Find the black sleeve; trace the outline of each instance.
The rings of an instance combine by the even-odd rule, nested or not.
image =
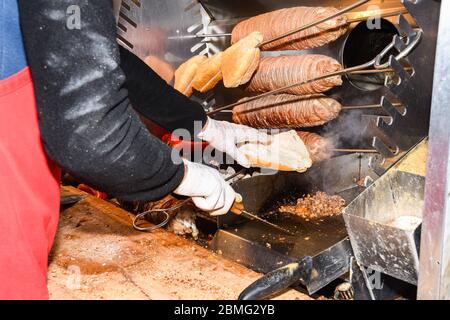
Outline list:
[[[149,133],[130,104],[127,91],[124,87],[125,76],[120,66],[120,56],[115,37],[115,22],[111,0],[75,0],[65,1],[43,0],[19,0],[22,30],[29,64],[31,69],[35,90],[42,141],[49,157],[74,176],[96,188],[126,200],[153,200],[168,194],[178,186],[184,176],[184,165],[175,164],[170,148]],[[68,6],[75,6],[81,9],[80,19],[81,23],[80,28],[68,28]]]
[[[189,99],[169,85],[157,74],[140,59],[132,53],[120,45],[121,66],[126,76],[126,80],[125,87],[128,89],[129,97],[134,108],[140,113],[162,127],[171,132],[179,128],[187,129],[192,137],[196,137],[198,133],[203,127],[207,119],[204,109],[201,105]]]

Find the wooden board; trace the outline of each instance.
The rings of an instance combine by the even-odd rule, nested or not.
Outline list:
[[[51,299],[235,299],[244,288],[260,276],[256,273],[207,250],[188,240],[163,230],[150,233],[137,232],[131,227],[132,215],[111,203],[95,198],[71,187],[64,187],[66,193],[81,194],[86,196],[82,201],[68,208],[62,208],[59,228],[50,260],[48,276],[48,283]],[[311,298],[294,290],[290,290],[278,298],[306,300]]]

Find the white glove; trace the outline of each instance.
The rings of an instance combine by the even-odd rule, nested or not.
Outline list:
[[[218,171],[207,166],[191,162],[183,159],[185,166],[185,175],[183,180],[174,193],[180,195],[192,197],[194,204],[199,208],[205,211],[209,211],[212,216],[222,215],[227,213],[232,206],[236,198],[236,194],[232,188],[220,175]]]
[[[250,162],[242,152],[237,149],[237,144],[247,142],[267,144],[271,141],[271,136],[263,132],[253,128],[224,121],[219,121],[208,118],[208,121],[204,129],[198,134],[198,138],[208,142],[212,147],[227,154],[237,161],[238,164],[247,168],[250,168]]]

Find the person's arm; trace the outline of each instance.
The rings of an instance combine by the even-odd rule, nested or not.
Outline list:
[[[150,134],[141,122],[131,106],[127,91],[124,87],[125,76],[120,66],[119,48],[116,42],[115,25],[111,0],[79,0],[65,1],[43,0],[19,0],[21,24],[28,60],[32,73],[38,110],[41,135],[45,149],[49,156],[68,172],[96,188],[126,200],[151,200],[162,197],[178,187],[184,176],[184,166],[174,163],[171,158],[171,149]],[[68,17],[66,13],[68,6],[78,6],[81,10],[81,28],[70,30],[67,26]]]
[[[121,66],[126,76],[125,87],[128,89],[129,97],[134,108],[145,117],[151,120],[165,129],[172,132],[178,129],[187,129],[193,140],[207,122],[207,116],[202,106],[186,97],[169,85],[144,62],[128,50],[120,46]]]
[[[171,132],[178,129],[185,129],[189,131],[183,134],[184,139],[189,138],[193,139],[198,138],[208,142],[214,148],[229,155],[244,167],[250,167],[251,163],[242,152],[238,150],[236,143],[251,142],[267,143],[270,139],[266,134],[250,127],[212,119],[207,117],[202,107],[189,99],[170,86],[139,58],[124,48],[120,47],[121,59],[121,65],[127,77],[126,86],[129,91],[130,99],[135,109],[143,115]]]

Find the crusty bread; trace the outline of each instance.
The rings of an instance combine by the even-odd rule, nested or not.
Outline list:
[[[192,87],[198,91],[203,93],[208,91],[212,89],[216,86],[218,82],[222,80],[221,63],[222,65],[223,52],[219,52],[202,63],[198,66],[197,72],[192,83]]]
[[[258,67],[260,59],[260,49],[257,47],[263,42],[263,35],[259,32],[253,32],[224,51],[222,64],[221,68],[225,87],[232,88],[237,87],[248,82]]]
[[[305,172],[313,164],[306,146],[293,129],[292,131],[284,132],[279,134],[273,135],[270,144],[265,144],[247,143],[238,147],[240,151],[244,153],[247,158],[254,167],[268,168],[283,171],[290,171]]]
[[[191,58],[180,66],[175,72],[175,86],[174,84],[175,89],[187,96],[191,96],[193,92],[192,85],[193,80],[197,72],[199,65],[208,60],[208,57],[202,55],[198,55]]]
[[[149,67],[153,70],[164,80],[169,84],[171,83],[174,76],[174,69],[169,63],[158,57],[153,55],[149,55],[151,56],[146,57],[144,61]]]

